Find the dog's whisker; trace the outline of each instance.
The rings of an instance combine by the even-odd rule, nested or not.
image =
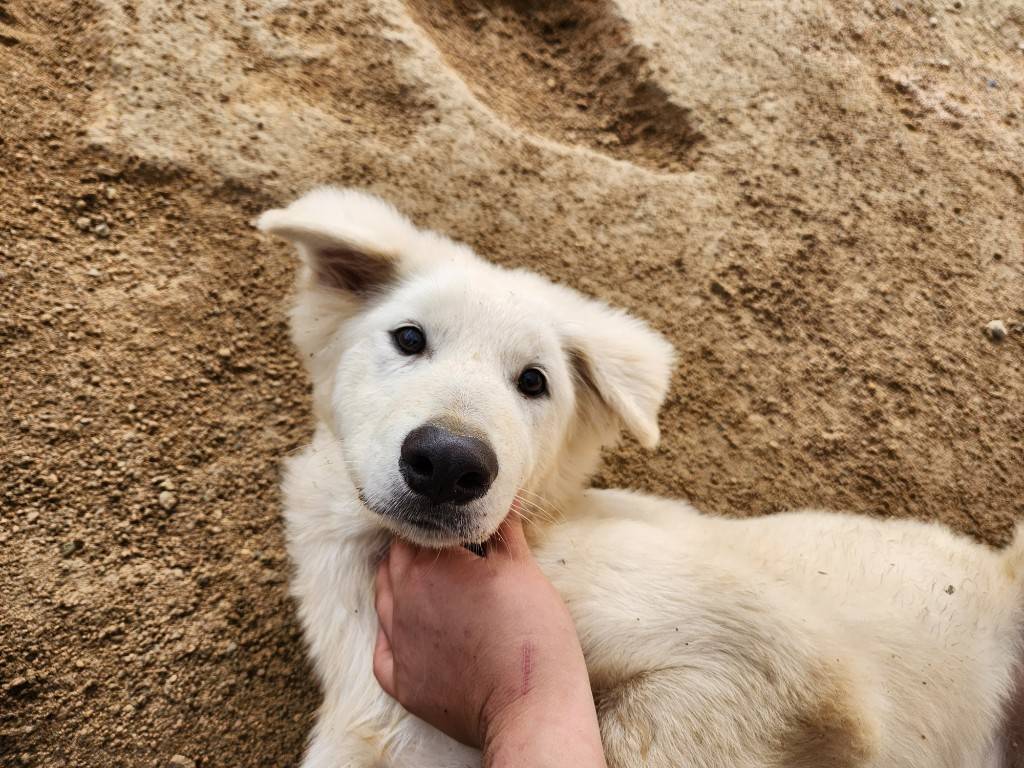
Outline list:
[[[534,518],[540,519],[542,522],[552,523],[559,521],[552,512],[526,499],[517,498],[521,505],[525,506],[530,515],[528,518],[521,510],[514,510],[525,522]]]
[[[533,515],[543,518],[544,520],[553,522],[555,518],[551,511],[529,500],[520,498],[519,501],[520,505]]]
[[[525,510],[527,511],[518,513],[521,520],[527,523],[533,523],[537,522],[548,523],[552,523],[556,522],[540,511],[536,510]]]
[[[530,497],[543,503],[554,509],[559,509],[558,505],[550,499],[534,491],[524,488],[519,491],[526,494]]]
[[[499,528],[495,533],[495,537],[501,545],[505,549],[506,543],[504,537]]]
[[[435,556],[430,565],[430,570],[433,570],[440,558],[442,551],[440,548],[435,551]]]
[[[527,494],[533,499],[542,504],[553,512],[557,513],[559,516],[564,517],[564,512],[555,504],[550,500],[534,492],[527,489],[520,489],[519,494]]]

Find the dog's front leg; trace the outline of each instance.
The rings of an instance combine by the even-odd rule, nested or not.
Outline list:
[[[388,768],[388,765],[377,750],[352,734],[339,736],[322,733],[319,728],[313,734],[307,751],[300,768]]]
[[[480,768],[480,753],[449,738],[439,731],[403,712],[387,731],[379,730],[362,733],[356,729],[331,733],[327,722],[321,720],[313,734],[301,768]]]
[[[372,657],[378,622],[373,607],[372,565],[374,547],[365,547],[363,555],[335,558],[323,552],[321,557],[311,557],[300,563],[295,581],[296,591],[314,582],[318,585],[304,594],[300,609],[312,655],[325,694],[302,768],[480,768],[479,752],[458,743],[406,712],[382,690],[373,675]],[[319,574],[311,573],[310,565],[317,563],[338,564],[344,574],[318,581]]]

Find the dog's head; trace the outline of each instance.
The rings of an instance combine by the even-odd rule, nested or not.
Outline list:
[[[311,371],[315,412],[339,439],[348,472],[366,508],[397,534],[423,545],[437,546],[484,541],[497,529],[516,499],[524,516],[544,514],[579,488],[596,467],[601,446],[614,440],[623,425],[647,448],[658,442],[657,414],[666,393],[673,354],[669,344],[640,321],[529,272],[504,269],[480,260],[470,249],[435,233],[419,230],[385,202],[361,192],[326,188],[313,191],[287,208],[263,213],[257,225],[296,244],[303,262],[292,320],[293,336]]]

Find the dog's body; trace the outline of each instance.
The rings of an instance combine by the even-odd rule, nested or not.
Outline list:
[[[486,541],[516,498],[527,517],[534,554],[573,612],[590,672],[610,766],[1000,768],[1006,764],[1003,726],[1018,663],[1024,604],[1024,535],[1003,553],[990,550],[935,525],[809,512],[735,521],[701,515],[685,504],[621,491],[584,490],[601,450],[624,425],[645,445],[657,443],[657,412],[667,388],[671,349],[643,324],[531,274],[498,269],[444,238],[417,230],[382,202],[358,193],[320,189],[283,211],[265,213],[259,226],[296,242],[305,260],[292,324],[296,342],[310,363],[318,425],[312,445],[288,463],[284,487],[289,549],[296,567],[293,589],[325,697],[305,767],[380,766],[431,768],[479,766],[480,756],[404,712],[373,680],[371,657],[376,629],[371,574],[392,532],[433,547]]]

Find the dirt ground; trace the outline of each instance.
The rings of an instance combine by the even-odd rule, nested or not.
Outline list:
[[[723,2],[611,0],[353,0],[337,2],[106,0],[0,0],[0,755],[1,766],[288,766],[297,764],[317,701],[287,593],[277,488],[278,462],[310,436],[306,379],[288,343],[284,312],[294,263],[288,250],[253,233],[250,217],[322,181],[368,187],[391,198],[420,223],[452,233],[500,263],[522,265],[636,311],[674,340],[681,357],[656,454],[627,445],[611,455],[599,481],[684,496],[712,514],[754,515],[805,505],[938,520],[997,545],[1024,513],[1024,12],[1018,0]],[[984,331],[996,319],[1007,331],[1000,341]]]

